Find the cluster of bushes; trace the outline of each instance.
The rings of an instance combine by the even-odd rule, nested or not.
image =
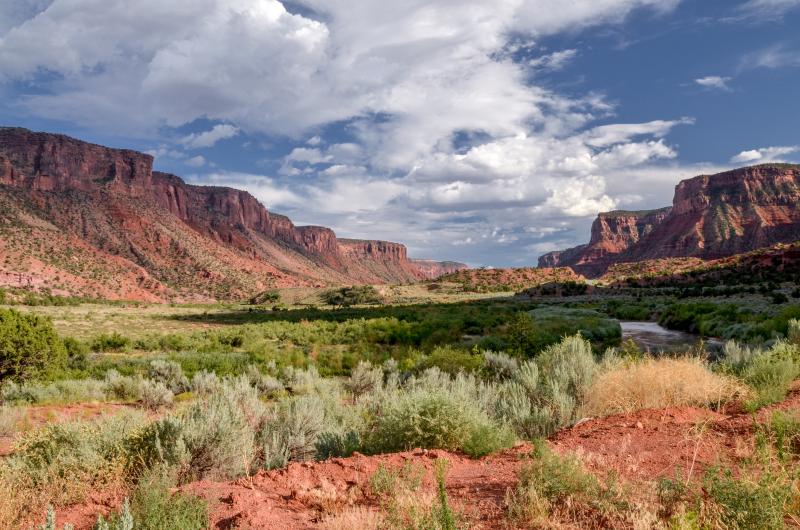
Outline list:
[[[693,303],[675,303],[670,305],[660,314],[659,323],[667,328],[681,330],[705,336],[739,340],[748,343],[764,341],[787,336],[790,320],[800,318],[800,306],[790,306],[773,313],[769,311],[757,311],[750,307],[732,304],[718,304],[710,302],[695,302]]]
[[[325,303],[334,307],[348,307],[358,305],[363,305],[376,304],[382,302],[382,297],[374,287],[370,285],[358,286],[344,287],[328,291],[320,296]]]

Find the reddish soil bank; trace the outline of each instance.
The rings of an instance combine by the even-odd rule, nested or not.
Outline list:
[[[462,510],[473,529],[505,528],[504,501],[507,490],[515,486],[517,475],[531,449],[530,444],[521,444],[513,449],[478,460],[444,451],[414,451],[369,457],[360,455],[321,462],[293,463],[284,469],[259,473],[254,476],[229,482],[201,481],[184,486],[181,490],[201,496],[209,502],[212,528],[222,529],[241,528],[283,530],[324,528],[323,517],[357,507],[378,511],[379,500],[370,495],[369,479],[381,465],[400,468],[406,463],[426,469],[424,485],[433,486],[436,459],[448,459],[447,490],[452,504]],[[639,411],[630,414],[587,420],[555,434],[549,442],[557,452],[578,454],[592,470],[602,475],[612,472],[623,480],[634,483],[682,474],[697,477],[709,466],[734,462],[749,453],[755,421],[766,421],[776,409],[800,411],[800,389],[795,389],[784,402],[761,410],[755,415],[729,410],[727,414],[691,407]],[[90,528],[96,513],[107,511],[108,502],[99,498],[93,502],[59,511],[59,521],[75,523],[78,529]]]

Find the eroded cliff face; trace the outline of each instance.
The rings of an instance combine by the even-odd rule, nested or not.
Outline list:
[[[551,268],[569,266],[579,273],[591,276],[600,274],[615,260],[617,256],[626,252],[654,230],[670,213],[671,207],[647,211],[616,211],[599,214],[592,225],[590,243],[562,251],[551,252],[540,257],[537,265],[541,268]]]
[[[66,136],[32,132],[25,129],[0,127],[0,183],[44,191],[75,189],[89,191],[100,186],[121,191],[133,196],[140,196],[148,192],[151,184],[153,158],[146,154],[128,150],[112,149],[79,141]]]
[[[800,165],[767,164],[738,169],[714,175],[703,175],[682,181],[676,187],[672,207],[648,212],[614,212],[599,215],[593,225],[590,243],[575,248],[543,255],[539,261],[539,267],[568,266],[591,277],[601,275],[611,264],[672,257],[694,257],[712,259],[738,254],[784,242],[790,242],[800,239]]]
[[[55,229],[41,235],[42,242],[57,237],[64,250],[80,241],[88,250],[109,283],[124,281],[114,277],[112,260],[129,262],[140,286],[158,297],[168,297],[170,293],[197,292],[200,298],[235,298],[260,289],[277,286],[401,282],[425,278],[425,274],[407,258],[404,245],[382,241],[339,240],[331,229],[317,226],[295,226],[287,217],[270,212],[249,193],[231,188],[186,184],[180,177],[152,170],[153,157],[134,151],[102,147],[63,136],[11,128],[0,128],[0,190],[4,200],[18,207],[13,214],[25,219],[29,230]],[[43,252],[42,263],[51,259]],[[139,292],[125,287],[124,293]]]

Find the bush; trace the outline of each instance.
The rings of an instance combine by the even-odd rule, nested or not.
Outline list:
[[[731,470],[721,471],[717,469],[711,469],[706,473],[703,483],[705,491],[721,509],[721,521],[726,528],[748,529],[753,528],[778,530],[785,528],[784,514],[793,494],[792,487],[783,476],[776,476],[767,470],[758,476],[743,476],[736,479]]]
[[[141,379],[129,376],[122,376],[115,370],[111,369],[106,372],[105,379],[106,393],[113,398],[121,400],[133,400],[140,399],[141,393],[140,391]]]
[[[161,381],[153,381],[148,379],[140,380],[138,391],[139,397],[143,405],[148,408],[154,410],[171,405],[174,398],[173,392]]]
[[[361,286],[345,287],[329,291],[322,294],[322,300],[327,304],[336,307],[347,307],[355,305],[374,304],[380,303],[382,299],[375,287],[368,285]]]
[[[345,383],[345,388],[356,398],[366,393],[368,393],[380,388],[383,382],[383,372],[381,368],[374,368],[369,362],[361,361],[353,371],[350,377]]]
[[[194,374],[191,383],[191,388],[194,393],[201,396],[206,396],[220,389],[220,383],[219,379],[215,373],[203,370]]]
[[[130,511],[137,530],[202,530],[208,527],[208,506],[201,498],[182,493],[171,494],[169,488],[171,484],[163,477],[155,476],[141,481],[132,494]]]
[[[51,377],[65,368],[68,360],[66,350],[63,343],[56,333],[49,319],[31,314],[24,314],[14,310],[0,309],[0,381],[8,380],[21,381],[30,379]]]
[[[733,374],[741,379],[753,389],[755,396],[746,404],[748,409],[754,410],[766,405],[780,401],[787,395],[792,382],[800,376],[800,347],[791,343],[779,341],[768,350],[744,348],[732,343],[727,343],[724,350],[725,356],[719,363],[719,369],[724,372]]]
[[[512,380],[504,386],[497,404],[497,414],[513,427],[518,435],[528,439],[549,435],[557,429],[576,420],[577,406],[583,399],[597,369],[590,344],[578,335],[571,337],[566,337],[559,343],[549,347],[535,360],[530,360],[522,364]]]
[[[40,429],[23,435],[18,439],[17,450],[4,463],[3,475],[16,495],[33,495],[39,502],[59,505],[82,501],[87,493],[111,487],[120,487],[124,479],[122,471],[126,466],[128,459],[124,441],[144,426],[146,422],[145,416],[138,412],[125,412],[91,421],[79,421],[64,423],[51,423]]]
[[[302,396],[281,402],[274,417],[266,421],[258,434],[257,442],[262,452],[262,467],[269,469],[285,466],[289,461],[306,460],[313,459],[318,452],[317,443],[318,436],[325,430],[324,413],[324,404],[317,396]]]
[[[438,346],[428,355],[423,358],[417,365],[417,370],[421,371],[429,368],[436,367],[442,371],[451,375],[454,375],[460,372],[474,372],[481,368],[484,360],[480,355],[473,354],[467,351],[451,346]]]
[[[483,370],[490,378],[501,380],[505,380],[513,378],[519,369],[519,364],[517,360],[502,353],[495,353],[491,351],[486,351],[483,353],[484,359]]]
[[[148,373],[148,377],[154,381],[163,383],[173,394],[178,394],[188,390],[191,386],[180,365],[173,361],[159,360],[157,359],[150,362]]]
[[[746,393],[746,389],[729,377],[713,373],[704,362],[696,358],[647,358],[640,361],[629,361],[599,375],[587,391],[582,411],[585,415],[600,416],[630,412],[641,409],[683,406],[699,406],[720,405]]]
[[[366,436],[364,450],[371,453],[394,452],[418,447],[460,450],[479,456],[512,445],[514,438],[505,427],[490,416],[492,398],[483,392],[489,392],[488,388],[481,385],[472,377],[459,375],[453,381],[436,369],[427,371],[420,379],[411,381],[404,387],[378,397],[375,405],[375,419]]]
[[[130,346],[130,340],[119,333],[115,332],[111,334],[102,334],[95,337],[90,344],[90,349],[95,352],[116,352],[123,351]]]
[[[579,460],[572,456],[560,456],[550,450],[544,443],[540,442],[536,446],[531,462],[523,467],[519,473],[518,486],[507,497],[509,516],[513,521],[534,525],[546,523],[550,518],[555,503],[593,504],[602,496],[600,483],[595,476],[585,470]]]

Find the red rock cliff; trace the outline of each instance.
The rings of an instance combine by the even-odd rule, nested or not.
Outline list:
[[[613,211],[599,214],[592,225],[590,243],[562,251],[551,252],[540,257],[538,265],[541,268],[549,268],[569,266],[581,274],[594,275],[600,273],[614,261],[615,257],[625,252],[649,234],[669,215],[671,208],[645,211]]]
[[[589,244],[540,257],[540,266],[566,265],[593,276],[600,274],[612,263],[629,262],[670,257],[698,257],[704,259],[714,259],[800,239],[800,166],[788,164],[767,164],[737,169],[713,175],[703,175],[682,181],[676,187],[672,207],[656,211],[634,223],[629,219],[609,221],[608,214],[600,214],[592,229],[592,239]]]
[[[157,268],[159,277],[172,284],[183,283],[187,271],[213,282],[260,286],[270,279],[287,283],[293,274],[299,284],[404,282],[424,277],[422,271],[408,260],[405,245],[383,241],[339,240],[331,229],[317,226],[296,227],[287,217],[270,212],[248,192],[225,187],[190,185],[177,176],[152,170],[153,157],[135,151],[107,148],[59,135],[33,132],[17,128],[0,128],[0,185],[27,195],[38,210],[34,213],[98,249],[146,268]],[[225,278],[226,273],[208,268],[219,259],[236,260],[225,266],[243,277]]]

